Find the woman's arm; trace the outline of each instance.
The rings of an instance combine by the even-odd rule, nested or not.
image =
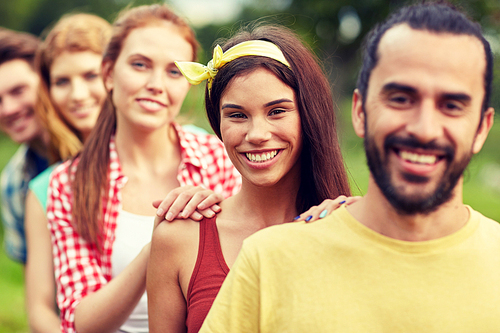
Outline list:
[[[69,164],[65,163],[56,169],[52,174],[48,193],[47,208],[47,216],[50,228],[53,248],[55,274],[57,285],[57,298],[61,313],[61,324],[64,332],[114,332],[120,327],[133,310],[145,290],[145,277],[150,245],[146,245],[135,259],[118,276],[111,278],[110,253],[100,254],[95,247],[80,237],[72,223],[72,192],[67,172]],[[114,229],[113,224],[105,222],[105,232],[108,242]],[[109,245],[102,251],[110,251]]]
[[[176,231],[184,227],[188,227],[185,221],[181,221],[170,224],[163,223],[158,226],[154,232],[152,241],[150,259],[148,267],[147,276],[148,308],[149,329],[151,333],[158,332],[186,332],[187,328],[185,323],[187,314],[186,301],[180,285],[179,269],[185,262],[182,248],[187,244],[182,244],[184,238]]]
[[[60,332],[60,322],[56,307],[55,296],[55,283],[50,234],[48,228],[48,224],[45,212],[33,192],[28,191],[26,200],[25,221],[25,228],[28,252],[25,272],[26,298],[28,317],[31,332],[41,332],[45,333],[56,332]]]
[[[139,254],[120,274],[104,285],[98,290],[85,296],[76,307],[75,312],[75,326],[77,331],[81,333],[90,332],[115,332],[127,319],[139,301],[145,290],[146,282],[146,271],[150,249],[150,244],[148,243]]]

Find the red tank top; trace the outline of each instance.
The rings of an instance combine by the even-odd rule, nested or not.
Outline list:
[[[195,333],[199,331],[206,316],[221,286],[229,271],[229,269],[224,259],[221,248],[216,222],[216,217],[209,219],[204,218],[200,223],[200,235],[198,257],[189,284],[187,296],[187,312],[186,325],[189,333]]]

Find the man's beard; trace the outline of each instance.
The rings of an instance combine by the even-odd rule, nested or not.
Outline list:
[[[367,133],[364,142],[366,155],[369,168],[376,183],[386,198],[400,215],[429,214],[451,199],[453,194],[453,190],[468,164],[472,156],[471,152],[468,153],[459,160],[455,162],[455,149],[451,146],[442,146],[432,142],[425,144],[420,143],[415,137],[402,138],[390,134],[384,141],[384,155],[382,160],[381,152],[377,148],[372,137]],[[422,195],[414,194],[408,195],[404,194],[392,183],[388,158],[390,153],[394,148],[396,144],[398,148],[400,147],[428,149],[434,152],[438,151],[443,152],[447,165],[444,173],[433,192],[427,195],[423,194]],[[430,181],[428,177],[409,174],[402,174],[403,178],[407,181],[414,184],[423,183]]]

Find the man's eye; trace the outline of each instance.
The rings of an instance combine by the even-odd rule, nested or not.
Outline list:
[[[460,111],[463,109],[461,105],[459,103],[448,101],[449,102],[445,102],[443,106],[446,111],[457,112],[455,111]]]
[[[407,102],[408,100],[408,98],[404,96],[394,96],[396,97],[391,97],[390,101],[396,103],[402,104]]]
[[[387,102],[389,106],[392,106],[396,108],[402,108],[407,107],[412,105],[413,101],[411,97],[405,94],[397,93],[388,96]]]
[[[89,81],[93,80],[99,77],[100,75],[98,73],[90,72],[86,74],[85,75],[85,79]]]

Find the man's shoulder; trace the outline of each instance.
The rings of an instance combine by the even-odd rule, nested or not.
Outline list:
[[[496,221],[491,218],[485,216],[481,213],[469,207],[471,214],[471,218],[475,218],[479,220],[479,227],[485,229],[487,229],[499,235],[500,237],[500,222]]]
[[[20,173],[24,168],[24,166],[27,162],[27,157],[28,147],[25,143],[19,146],[19,147],[12,157],[10,159],[2,171],[2,178],[3,178],[5,174],[6,176],[11,174],[14,173]]]
[[[4,168],[1,173],[1,183],[2,191],[4,192],[8,189],[14,187],[22,187],[21,183],[22,184],[25,180],[25,172],[27,160],[28,145],[22,144],[8,162]]]
[[[338,224],[339,226],[337,212],[334,212],[326,217],[317,221],[308,223],[302,221],[285,223],[265,228],[250,236],[245,242],[251,246],[263,249],[264,248],[281,248],[293,244],[298,244],[315,243],[319,239],[324,239],[333,235]]]

